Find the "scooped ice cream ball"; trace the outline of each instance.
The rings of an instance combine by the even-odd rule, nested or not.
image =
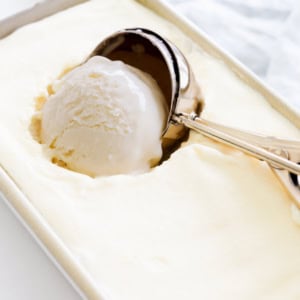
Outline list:
[[[49,96],[41,111],[41,141],[47,148],[53,162],[57,162],[72,170],[94,176],[146,172],[160,161],[162,155],[161,136],[167,117],[167,110],[164,97],[156,82],[151,76],[120,61],[113,61],[100,56],[94,56],[85,63],[71,71],[53,85],[54,94]]]

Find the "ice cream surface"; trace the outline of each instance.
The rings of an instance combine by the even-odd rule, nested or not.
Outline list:
[[[122,28],[143,27],[156,31],[171,41],[184,53],[192,67],[201,86],[206,103],[202,117],[228,125],[265,134],[294,139],[300,139],[299,129],[271,107],[262,94],[253,89],[221,61],[207,53],[178,28],[134,1],[128,0],[97,1],[88,2],[36,23],[26,26],[0,42],[0,163],[66,246],[78,263],[92,279],[93,285],[83,284],[81,280],[77,280],[90,299],[129,300],[180,300],[285,299],[289,300],[300,299],[300,228],[291,218],[291,198],[266,164],[192,132],[187,142],[161,165],[146,173],[134,176],[122,175],[94,178],[59,167],[49,161],[40,144],[34,140],[28,128],[35,110],[34,99],[46,90],[47,85],[55,80],[64,69],[82,63],[100,41],[112,33]],[[80,275],[66,263],[66,267],[76,280]]]
[[[160,161],[162,154],[161,137],[166,121],[166,107],[164,97],[155,80],[149,75],[120,61],[113,61],[100,56],[94,56],[85,63],[71,71],[53,85],[54,94],[50,95],[42,110],[41,123],[41,140],[46,146],[53,162],[57,162],[72,170],[95,176],[146,172]]]

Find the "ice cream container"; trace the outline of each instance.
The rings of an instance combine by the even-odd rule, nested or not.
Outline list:
[[[76,259],[52,229],[18,186],[17,182],[14,179],[14,174],[8,174],[6,169],[0,166],[0,190],[6,200],[8,205],[29,231],[42,248],[78,291],[83,299],[107,299],[105,291],[101,292],[101,288],[85,270],[81,266]],[[300,116],[282,99],[262,82],[261,80],[236,60],[210,40],[208,36],[191,23],[181,16],[176,13],[171,7],[162,1],[159,0],[139,1],[139,2],[167,20],[174,24],[210,55],[214,56],[222,61],[240,78],[252,88],[262,94],[269,103],[289,120],[300,128]],[[43,12],[34,8],[3,21],[0,26],[7,24],[7,29],[1,33],[3,37],[16,28],[29,22],[37,20],[54,12],[50,4],[53,1],[46,1],[43,5]],[[62,6],[54,11],[66,8]]]

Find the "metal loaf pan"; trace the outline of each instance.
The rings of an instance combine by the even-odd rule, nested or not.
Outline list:
[[[0,165],[0,190],[4,196],[8,205],[32,235],[46,253],[76,289],[83,299],[105,299],[105,295],[101,293],[101,287],[97,286],[92,279],[80,265],[75,258],[68,250],[64,244],[41,216],[7,172]],[[178,27],[207,53],[223,61],[234,73],[251,87],[261,93],[272,106],[298,127],[300,128],[300,116],[294,111],[277,95],[270,89],[263,84],[255,75],[227,53],[215,44],[202,32],[190,22],[178,14],[168,5],[161,0],[139,0],[140,3],[152,10]],[[67,1],[69,5],[64,4],[60,1],[55,0],[53,1],[45,1],[40,6],[32,8],[0,22],[2,30],[0,37],[3,37],[15,29],[27,23],[35,21],[70,6],[85,1]]]

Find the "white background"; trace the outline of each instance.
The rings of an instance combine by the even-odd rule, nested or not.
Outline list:
[[[219,44],[239,59],[287,99],[294,108],[300,110],[300,36],[299,32],[300,24],[300,1],[296,0],[166,0],[205,31]],[[74,300],[80,299],[69,284],[39,248],[30,236],[5,205],[0,196],[0,299],[11,300]],[[31,5],[37,0],[0,0],[0,20]]]
[[[292,106],[296,110],[300,111],[300,0],[165,0],[169,3],[202,29],[210,36],[221,46],[247,66],[277,92],[283,96]]]
[[[69,300],[67,299],[77,300],[82,299],[76,293],[71,286],[48,258],[42,251],[29,234],[12,213],[3,201],[1,194],[0,197],[0,299],[7,300]]]

